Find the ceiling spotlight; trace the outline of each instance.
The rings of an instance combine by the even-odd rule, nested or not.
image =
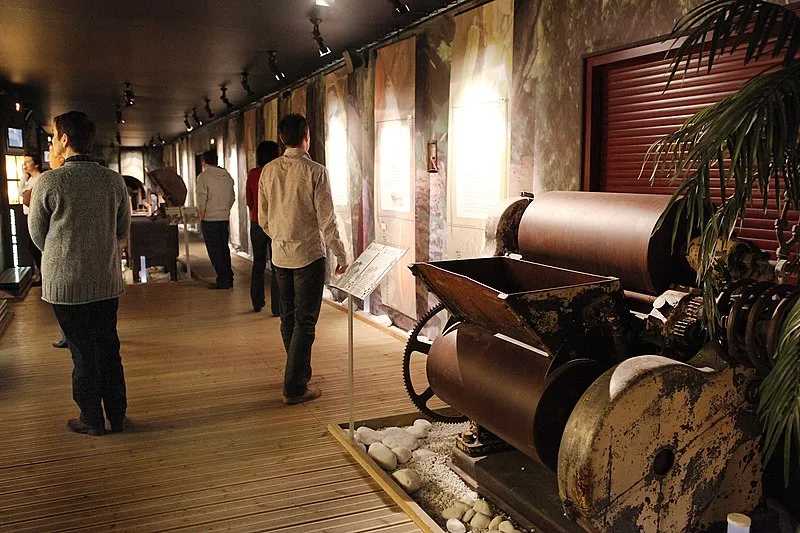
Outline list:
[[[406,14],[410,12],[410,7],[401,0],[389,0],[393,6],[396,13],[401,14]]]
[[[280,68],[278,64],[277,57],[277,51],[268,51],[269,57],[268,63],[268,67],[278,82],[282,81],[286,76]]]
[[[222,102],[226,104],[228,110],[230,110],[234,108],[234,106],[229,100],[226,95],[227,89],[228,88],[224,85],[220,87],[221,93],[220,99]]]
[[[157,137],[158,144],[163,146],[164,145],[166,144],[165,140],[161,137],[160,132]]]
[[[208,97],[204,98],[205,102],[205,104],[204,108],[207,114],[209,120],[214,118],[214,114],[211,109],[210,104],[210,100]]]
[[[125,98],[125,102],[126,107],[134,106],[135,102],[135,95],[132,89],[131,83],[127,82],[125,84],[125,89],[123,93]]]
[[[322,57],[331,53],[330,48],[326,45],[322,36],[319,29],[319,25],[322,19],[314,18],[309,19],[313,25],[313,30],[311,34],[313,39],[317,44],[320,57]]]
[[[155,137],[153,136],[151,136],[151,138],[147,144],[147,146],[151,147],[155,147],[157,146],[156,144]]]
[[[22,104],[18,101],[16,102],[15,103],[15,111],[17,112],[21,112],[22,108]]]
[[[184,119],[184,124],[187,132],[191,132],[194,129],[192,125],[190,124],[189,119],[189,114],[185,112]]]
[[[331,7],[335,2],[335,0],[316,0],[315,4],[318,6],[323,7]]]
[[[215,145],[215,140],[216,139],[212,138],[210,140],[210,145]]]
[[[117,105],[116,114],[116,124],[125,124],[125,121],[123,117],[123,112],[122,107],[121,105]]]
[[[121,135],[119,131],[117,131],[115,137],[117,144],[121,146]]]
[[[249,98],[250,97],[254,97],[255,93],[252,89],[249,84],[249,73],[245,70],[242,74],[242,79],[241,83]]]
[[[197,113],[196,107],[192,107],[192,117],[194,121],[197,126],[202,126],[203,124],[202,120],[199,117]]]

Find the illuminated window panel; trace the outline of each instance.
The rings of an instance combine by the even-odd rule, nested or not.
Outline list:
[[[380,208],[385,211],[394,211],[406,213],[410,213],[412,209],[412,189],[411,184],[413,168],[412,164],[412,120],[391,120],[376,124],[378,148],[378,178],[380,189]]]
[[[8,198],[10,204],[21,204],[20,192],[21,188],[21,183],[25,174],[22,167],[24,156],[18,156],[6,155],[6,165],[7,187]]]

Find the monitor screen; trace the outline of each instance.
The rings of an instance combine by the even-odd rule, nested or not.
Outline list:
[[[16,148],[21,149],[24,147],[23,142],[23,133],[22,129],[18,128],[8,127],[8,148]]]

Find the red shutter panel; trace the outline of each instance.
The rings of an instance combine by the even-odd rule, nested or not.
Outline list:
[[[691,115],[735,92],[750,79],[772,66],[779,65],[780,61],[769,56],[744,66],[745,47],[741,47],[732,55],[726,54],[716,62],[710,74],[705,67],[699,71],[692,69],[686,75],[680,74],[674,79],[668,90],[664,91],[668,77],[670,60],[660,53],[608,64],[602,67],[601,107],[598,118],[600,123],[600,158],[598,186],[601,191],[654,194],[669,194],[675,189],[663,175],[657,175],[651,186],[652,163],[646,164],[642,179],[638,179],[647,151],[651,144],[663,136],[677,130]],[[768,210],[764,211],[760,195],[748,211],[738,236],[751,240],[774,257],[778,245],[774,229],[774,220],[779,216],[773,191],[768,202]],[[720,202],[719,180],[712,180],[712,192],[716,204]],[[789,221],[790,225],[797,220],[797,213],[790,213]]]

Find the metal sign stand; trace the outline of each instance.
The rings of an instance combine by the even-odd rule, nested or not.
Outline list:
[[[354,344],[353,331],[354,309],[354,297],[364,300],[369,296],[403,256],[408,249],[382,244],[372,243],[358,258],[341,278],[330,285],[348,294],[348,364],[349,386],[349,438],[354,441],[355,422],[354,417]]]

